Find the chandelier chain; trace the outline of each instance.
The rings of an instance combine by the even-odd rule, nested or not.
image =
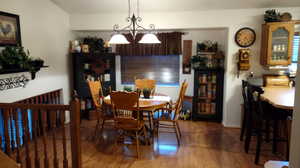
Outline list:
[[[130,0],[128,0],[128,9],[129,7],[128,14],[128,18],[132,17],[131,16],[131,5]]]
[[[140,17],[140,11],[139,4],[139,0],[137,0],[137,15],[139,19]]]

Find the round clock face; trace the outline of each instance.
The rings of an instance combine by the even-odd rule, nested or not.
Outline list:
[[[253,29],[246,27],[244,28],[243,28],[237,31],[237,33],[235,35],[235,40],[237,44],[241,47],[247,47],[251,46],[255,42],[256,36],[255,31]]]

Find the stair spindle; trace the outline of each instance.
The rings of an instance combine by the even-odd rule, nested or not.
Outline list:
[[[35,168],[40,168],[40,161],[38,151],[38,136],[37,138],[38,130],[38,126],[37,128],[38,122],[38,110],[33,110],[33,133],[34,145],[35,161]]]
[[[43,135],[42,140],[43,138],[44,154],[44,166],[45,168],[49,168],[49,162],[47,150],[47,134],[46,130],[47,124],[47,111],[43,110],[41,111],[42,115],[42,129]]]
[[[61,124],[60,124],[62,127],[62,131],[63,147],[63,168],[68,168],[67,152],[66,139],[66,134],[65,119],[65,113],[66,115],[65,111],[60,111],[60,118]]]
[[[4,109],[3,118],[4,116],[4,130],[5,146],[5,150],[7,155],[10,156],[11,154],[10,136],[9,135],[9,128],[8,124],[9,120],[9,109]]]
[[[29,141],[30,137],[28,125],[28,110],[26,109],[24,109],[22,110],[23,114],[22,112],[23,124],[23,142],[25,146],[26,160],[26,168],[31,168],[31,161],[29,147]]]
[[[20,130],[19,124],[18,109],[17,109],[13,111],[13,118],[15,122],[14,121],[16,133],[16,161],[17,163],[21,163],[20,150],[20,135],[19,128]]]
[[[56,115],[57,111],[50,111],[50,122],[52,126],[52,137],[53,149],[53,153],[54,157],[53,159],[54,167],[57,168],[58,168],[58,160],[57,156],[56,139]]]

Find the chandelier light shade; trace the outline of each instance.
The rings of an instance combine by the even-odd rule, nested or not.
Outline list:
[[[145,34],[139,42],[139,43],[146,44],[160,44],[161,42],[157,37],[155,34],[151,33],[146,33],[148,34]]]
[[[134,40],[136,39],[136,35],[139,33],[144,33],[144,35],[140,41],[139,42],[139,43],[148,44],[156,44],[161,43],[155,34],[155,25],[153,24],[152,23],[149,27],[149,29],[147,29],[143,27],[139,24],[142,20],[142,19],[139,14],[139,0],[137,0],[137,17],[134,12],[131,12],[131,7],[130,0],[128,0],[128,7],[129,5],[128,16],[126,20],[130,24],[121,29],[120,28],[118,24],[115,24],[113,28],[114,32],[109,42],[109,44],[128,44],[130,43],[126,38],[125,36],[120,33],[120,32],[124,32],[128,31],[132,36]]]
[[[118,33],[113,35],[112,34],[111,40],[110,38],[109,44],[129,44],[130,43],[123,34]]]

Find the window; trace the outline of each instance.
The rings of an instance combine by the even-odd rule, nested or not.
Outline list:
[[[295,76],[296,75],[297,67],[297,62],[299,57],[300,49],[299,51],[300,47],[300,34],[298,33],[296,33],[294,37],[293,43],[293,47],[292,51],[293,49],[292,56],[292,63],[289,67],[290,74],[291,76]]]
[[[121,56],[121,76],[122,84],[133,84],[135,78],[141,79],[143,78],[147,78],[156,80],[158,85],[178,85],[179,81],[179,68],[180,70],[179,61],[179,55],[164,55],[162,56]]]
[[[292,61],[293,63],[297,63],[299,55],[300,41],[300,35],[299,33],[294,36],[293,46]]]

